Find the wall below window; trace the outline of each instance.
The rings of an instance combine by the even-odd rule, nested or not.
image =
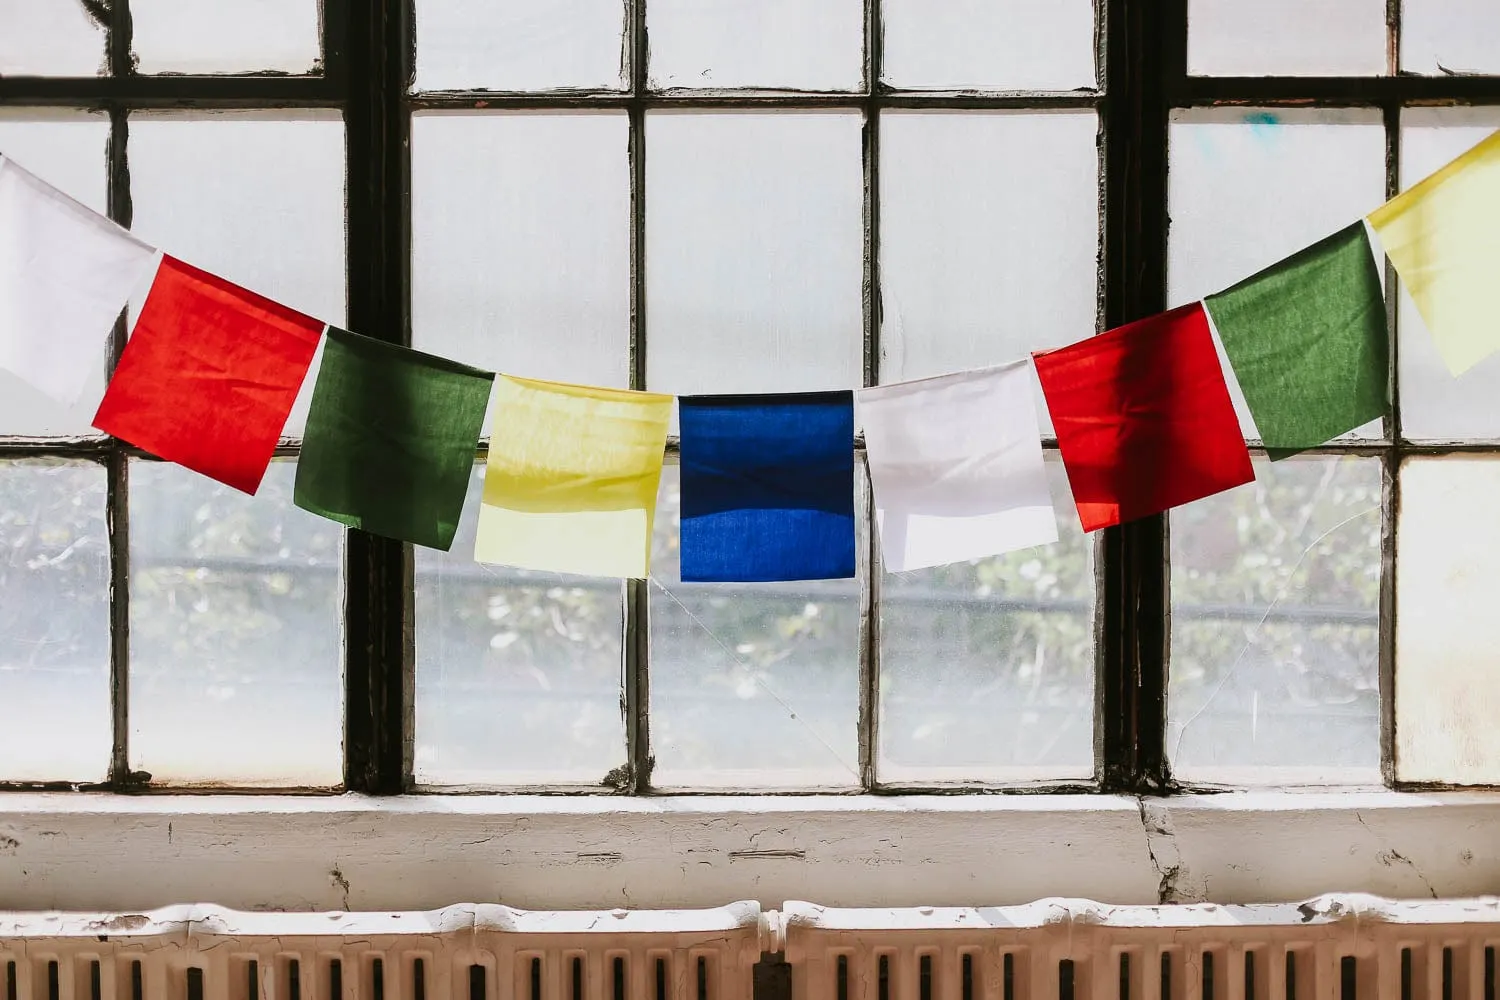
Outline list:
[[[1328,891],[1365,891],[1402,899],[1500,894],[1500,793],[1371,793],[1246,793],[1143,800],[1105,796],[809,797],[802,798],[410,797],[397,799],[197,796],[0,795],[0,909],[138,910],[176,902],[211,902],[242,909],[427,909],[457,902],[498,902],[524,908],[697,907],[753,898],[772,908],[792,898],[846,906],[1014,904],[1048,896],[1081,896],[1114,903],[1296,901]]]

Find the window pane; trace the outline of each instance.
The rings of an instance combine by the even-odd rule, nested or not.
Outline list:
[[[1500,409],[1494,405],[1500,385],[1500,355],[1492,355],[1455,380],[1439,355],[1429,332],[1407,294],[1398,296],[1399,378],[1403,436],[1419,440],[1500,439]],[[1403,112],[1401,134],[1401,181],[1403,188],[1412,186],[1500,128],[1500,108],[1449,108],[1445,109],[1414,109]]]
[[[1383,74],[1386,70],[1387,32],[1383,0],[1189,0],[1188,72],[1193,75],[1258,76],[1302,75],[1329,76]]]
[[[1174,774],[1183,779],[1243,784],[1372,782],[1379,781],[1378,681],[1381,467],[1379,459],[1309,455],[1273,463],[1256,458],[1257,482],[1171,511],[1172,639],[1168,742]]]
[[[1231,111],[1175,112],[1170,133],[1170,191],[1169,300],[1178,305],[1224,289],[1328,235],[1342,229],[1385,201],[1385,136],[1380,111],[1328,110]],[[1237,385],[1231,377],[1229,386],[1247,439],[1259,436]],[[1378,420],[1356,430],[1347,437],[1379,437],[1382,431]]]
[[[548,574],[477,563],[472,556],[484,465],[476,465],[457,538],[449,553],[416,547],[416,779],[419,784],[501,786],[548,785],[600,786],[606,775],[626,762],[625,726],[621,710],[623,591],[618,580]]]
[[[106,34],[104,27],[90,16],[82,3],[53,0],[0,0],[0,24],[5,26],[0,35],[0,76],[74,76],[85,77],[103,75],[106,70],[105,46]]]
[[[305,74],[321,70],[321,0],[249,0],[230,5],[191,0],[129,0],[132,25],[132,49],[141,73],[214,74],[265,71],[293,74]]]
[[[730,788],[856,787],[859,783],[857,731],[859,692],[859,586],[857,580],[751,584],[698,584],[679,581],[680,474],[675,462],[664,467],[658,505],[650,591],[651,743],[656,762],[652,783],[657,787]]]
[[[862,383],[862,213],[861,118],[855,114],[785,112],[709,114],[661,113],[648,116],[647,194],[648,384],[654,391],[681,393],[845,389]]]
[[[113,739],[110,691],[109,560],[105,513],[106,479],[102,465],[39,459],[0,462],[0,701],[5,718],[0,727],[0,781],[100,781],[107,776]]]
[[[687,88],[767,88],[813,90],[856,90],[862,81],[864,12],[861,0],[722,0],[708,5],[699,0],[652,0],[646,7],[650,45],[650,86],[654,89]]]
[[[415,115],[412,130],[413,208],[413,336],[415,346],[473,364],[527,376],[620,387],[628,386],[630,301],[628,120],[624,113],[502,114],[463,113]]]
[[[1500,35],[1500,7],[1491,0],[1404,0],[1402,7],[1401,36],[1401,62],[1403,72],[1436,75],[1484,73],[1500,73],[1500,47],[1495,44]]]
[[[0,110],[0,151],[33,173],[101,214],[107,209],[107,180],[106,157],[109,135],[108,117],[103,114],[26,108]],[[95,361],[96,373],[74,407],[64,407],[8,372],[0,370],[0,435],[27,435],[50,436],[96,435],[90,424],[104,391],[106,358],[102,352]],[[8,15],[0,13],[0,23]]]
[[[342,781],[342,528],[291,505],[295,463],[274,461],[257,495],[250,497],[166,462],[137,461],[130,466],[131,574],[130,748],[132,767],[150,772],[156,782],[288,786],[332,786]]]
[[[1395,692],[1397,777],[1402,780],[1500,784],[1500,676],[1495,669],[1495,651],[1500,642],[1500,617],[1496,614],[1495,595],[1500,589],[1500,524],[1494,516],[1494,498],[1500,490],[1500,460],[1492,455],[1409,459],[1401,465],[1396,573],[1397,602]]]
[[[133,229],[149,241],[192,263],[324,321],[341,325],[345,314],[345,156],[343,126],[336,112],[218,113],[132,115],[130,122],[130,164],[134,210]],[[301,436],[314,379],[308,378],[283,434]]]
[[[1090,778],[1094,771],[1094,595],[1093,538],[1081,532],[1062,464],[1054,458],[1049,463],[1060,542],[985,559],[912,572],[885,574],[881,595],[881,695],[879,780],[883,782],[1015,782],[1039,779]]]
[[[557,0],[528,4],[490,0],[421,0],[416,5],[416,90],[462,89],[505,91],[543,91],[567,88],[623,89],[627,78],[625,37],[626,13],[621,0]]]
[[[1004,4],[986,0],[885,0],[882,11],[884,43],[882,69],[884,82],[902,89],[953,90],[1067,90],[1096,87],[1094,4],[1088,0],[1010,0]]]

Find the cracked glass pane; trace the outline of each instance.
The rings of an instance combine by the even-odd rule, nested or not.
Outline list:
[[[650,44],[649,85],[653,90],[736,88],[848,91],[859,89],[863,73],[864,4],[859,0],[719,0],[711,4],[696,0],[652,0],[646,6]]]
[[[629,75],[625,42],[626,10],[621,0],[549,0],[541,5],[489,0],[420,0],[416,5],[416,44],[415,91],[476,90],[541,92],[570,89],[623,90]]]
[[[88,77],[104,75],[107,71],[105,27],[90,14],[80,0],[0,0],[0,63],[0,76],[41,76]]]

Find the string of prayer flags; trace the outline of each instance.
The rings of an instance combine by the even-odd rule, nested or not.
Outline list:
[[[681,482],[681,579],[692,582],[753,582],[851,578],[856,571],[853,460],[853,393],[848,391],[813,393],[682,397],[679,402]]]
[[[985,557],[1058,540],[1036,412],[1029,359],[1007,365],[860,390],[857,397],[864,432],[884,568],[898,572]]]
[[[92,425],[159,457],[184,466],[248,494],[256,493],[317,348],[325,324],[181,261],[166,254]]]
[[[1500,200],[1500,135],[1499,131],[1441,169],[1367,216],[1425,323],[1447,367],[1457,377],[1500,347]]]
[[[75,403],[92,375],[104,371],[106,342],[133,289],[144,282],[157,251],[111,221],[75,201],[5,157],[0,157],[0,366],[65,406]]]
[[[1084,531],[1090,531],[1154,514],[1254,480],[1254,475],[1202,305],[1193,303],[1033,357]]]
[[[1275,460],[1318,445],[1382,416],[1386,410],[1389,356],[1385,309],[1380,276],[1363,222],[1358,222],[1204,301],[1271,459]]]
[[[532,380],[500,374],[496,380],[495,411],[476,537],[476,560],[561,573],[636,578],[647,578],[657,495],[673,401],[669,395]]]
[[[313,394],[296,473],[294,499],[295,505],[353,528],[446,551],[451,547],[463,506],[495,374],[329,326]]]

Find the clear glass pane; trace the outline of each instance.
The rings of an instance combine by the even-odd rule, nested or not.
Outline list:
[[[646,7],[650,43],[649,84],[653,89],[688,88],[767,88],[805,90],[855,90],[861,85],[863,60],[864,4],[859,0],[720,0],[711,4],[696,0],[652,0]]]
[[[1237,110],[1175,112],[1170,132],[1169,196],[1170,236],[1168,262],[1170,302],[1179,305],[1222,290],[1357,220],[1385,200],[1385,136],[1379,110]],[[1231,393],[1247,439],[1259,436],[1227,361]],[[1376,420],[1345,437],[1379,437],[1383,429]]]
[[[571,88],[596,89],[624,89],[628,78],[625,41],[626,7],[620,0],[556,0],[528,4],[490,0],[421,0],[416,5],[416,89],[421,91],[458,89],[508,91],[544,91]]]
[[[105,74],[107,62],[105,56],[106,28],[91,17],[82,3],[57,0],[0,0],[0,24],[5,28],[0,34],[0,76],[68,76],[89,77]]]
[[[1003,4],[988,0],[885,0],[883,7],[883,81],[897,88],[935,90],[1069,90],[1096,87],[1094,4],[1088,0],[1009,0]]]
[[[0,699],[5,720],[0,726],[0,781],[100,781],[107,776],[113,739],[110,689],[109,558],[105,511],[106,481],[102,465],[39,459],[0,462]]]
[[[105,114],[28,108],[0,110],[0,152],[95,211],[107,211],[107,151],[110,124]],[[106,357],[97,358],[96,374],[74,407],[64,407],[9,373],[0,369],[0,435],[77,436],[98,434],[89,426],[104,391]],[[5,23],[6,14],[0,12],[0,23]],[[0,0],[0,11],[7,9]]]
[[[412,123],[413,287],[413,341],[417,347],[480,366],[531,377],[621,387],[628,386],[630,302],[630,184],[627,115],[613,113],[419,114]]]
[[[647,211],[648,386],[655,391],[679,393],[844,389],[862,384],[862,213],[861,118],[857,114],[788,112],[703,114],[666,112],[647,116]]]
[[[326,322],[343,324],[345,313],[345,147],[342,121],[336,112],[132,114],[130,125],[130,163],[134,209],[133,230],[185,260]],[[308,378],[283,434],[301,436],[314,379]]]
[[[343,667],[341,616],[342,527],[292,506],[295,462],[274,461],[256,497],[249,497],[169,463],[140,461],[130,464],[131,582],[130,752],[133,768],[145,770],[158,782],[280,786],[334,786],[342,781]]]
[[[675,462],[664,467],[658,503],[650,590],[651,742],[656,761],[652,785],[664,788],[761,788],[856,787],[859,783],[857,732],[859,692],[859,587],[857,579],[764,584],[702,584],[679,581],[680,474]]]
[[[1500,388],[1500,355],[1491,355],[1457,379],[1451,375],[1421,317],[1407,294],[1398,295],[1399,391],[1403,436],[1417,440],[1500,439],[1500,408],[1494,404]],[[1401,181],[1403,188],[1412,186],[1500,128],[1500,108],[1442,108],[1403,111],[1401,134]]]
[[[1387,33],[1384,0],[1189,0],[1188,72],[1193,75],[1254,76],[1316,75],[1323,76],[1384,74],[1387,67]]]
[[[1376,458],[1304,456],[1273,463],[1256,458],[1257,482],[1171,511],[1172,638],[1168,746],[1174,773],[1183,780],[1243,784],[1379,782],[1378,672],[1382,462]]]
[[[132,48],[140,73],[214,74],[269,71],[290,74],[307,74],[321,70],[321,0],[241,0],[235,4],[206,3],[201,0],[131,0]]]
[[[626,762],[625,728],[621,708],[623,593],[620,581],[534,572],[476,563],[472,556],[484,467],[476,465],[457,539],[448,553],[416,548],[416,728],[415,777],[419,784],[457,786],[601,785],[609,774]]]
[[[1088,779],[1094,773],[1094,539],[1081,532],[1062,463],[1052,455],[1049,464],[1060,539],[1057,543],[980,560],[904,573],[886,573],[881,592],[881,687],[878,776],[881,783],[972,782],[1019,782],[1041,779]]]
[[[1032,350],[1074,342],[1096,330],[1099,233],[1097,125],[1095,114],[1030,112],[932,113],[886,112],[881,123],[881,269],[882,323],[880,377],[886,383],[1010,361]],[[1038,394],[1038,411],[1050,433],[1050,420]]]
[[[1436,75],[1485,73],[1492,74],[1500,73],[1500,8],[1493,0],[1403,0],[1401,28],[1401,62],[1403,72]]]
[[[1397,777],[1403,780],[1479,784],[1500,784],[1500,675],[1495,668],[1495,650],[1500,644],[1500,616],[1496,615],[1495,594],[1500,591],[1500,522],[1494,517],[1494,498],[1500,491],[1500,459],[1492,455],[1408,459],[1401,467],[1396,570],[1397,605],[1395,683]]]

